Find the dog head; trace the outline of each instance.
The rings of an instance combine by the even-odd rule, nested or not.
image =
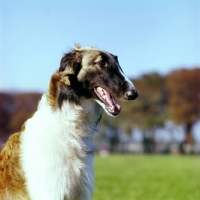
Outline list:
[[[50,99],[53,106],[57,105],[61,107],[64,100],[67,100],[76,104],[80,103],[80,97],[93,98],[102,106],[106,113],[112,116],[117,116],[120,112],[120,106],[115,99],[116,98],[123,100],[132,100],[136,99],[138,95],[136,90],[133,84],[124,74],[119,64],[117,57],[108,52],[93,48],[88,47],[84,48],[76,47],[75,49],[68,53],[64,55],[61,61],[59,70],[53,75],[51,80],[50,87]]]

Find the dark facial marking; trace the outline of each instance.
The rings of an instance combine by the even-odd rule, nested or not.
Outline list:
[[[88,67],[87,74],[86,72],[83,78],[82,76],[81,82],[84,83],[85,88],[89,89],[93,95],[93,91],[94,87],[99,86],[100,86],[107,90],[114,95],[120,98],[126,89],[125,79],[123,75],[121,73],[119,69],[119,66],[117,62],[115,57],[111,55],[109,55],[103,52],[100,52],[100,54],[101,60],[97,62],[99,63],[94,63],[94,61],[96,60],[96,56],[90,63],[91,64],[98,65],[102,68],[101,69],[97,68],[97,70],[90,70]]]

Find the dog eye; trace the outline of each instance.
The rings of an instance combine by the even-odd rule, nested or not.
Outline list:
[[[100,65],[104,67],[107,67],[107,62],[106,62],[103,60],[99,62]]]

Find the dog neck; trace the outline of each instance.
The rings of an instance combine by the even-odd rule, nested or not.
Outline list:
[[[22,160],[22,166],[26,174],[28,180],[27,184],[32,197],[42,194],[48,195],[47,199],[53,196],[57,199],[66,195],[67,199],[75,199],[76,195],[78,195],[76,191],[85,191],[85,186],[82,180],[85,179],[88,187],[92,188],[93,179],[92,168],[94,147],[91,141],[91,137],[97,130],[97,124],[102,113],[102,108],[93,100],[81,99],[81,105],[72,104],[66,101],[63,104],[61,108],[53,109],[48,102],[48,98],[44,95],[39,104],[38,109],[31,119],[25,124],[25,129],[22,134],[21,156]],[[37,180],[40,179],[41,184],[45,185],[45,188],[39,187]],[[45,182],[50,178],[45,176],[50,173],[52,182]],[[64,170],[62,174],[60,174],[60,170]],[[52,192],[46,193],[47,189]],[[35,190],[39,190],[36,195]],[[83,171],[87,169],[87,173]],[[56,192],[54,188],[58,188]],[[62,192],[66,190],[65,194]],[[67,190],[63,188],[68,188]]]
[[[65,126],[65,127],[67,131],[74,130],[72,131],[71,131],[74,136],[78,138],[83,138],[88,137],[94,134],[98,131],[97,126],[100,121],[103,111],[102,107],[94,100],[92,99],[88,99],[81,97],[80,100],[80,105],[75,104],[68,101],[64,101],[62,106],[60,109],[59,107],[55,109],[50,106],[49,100],[47,95],[43,95],[43,96],[38,106],[38,111],[47,110],[42,112],[48,112],[53,118],[61,120],[58,122]]]

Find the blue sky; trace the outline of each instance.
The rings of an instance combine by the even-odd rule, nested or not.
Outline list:
[[[47,90],[50,77],[59,66],[60,60],[63,54],[73,47],[75,43],[79,43],[83,46],[94,46],[111,52],[118,55],[121,66],[128,77],[137,77],[145,73],[156,71],[162,74],[166,74],[172,70],[183,67],[192,68],[200,65],[200,0],[89,0],[43,0],[37,1],[17,0],[0,0],[0,90],[30,91],[39,91],[43,92]]]

